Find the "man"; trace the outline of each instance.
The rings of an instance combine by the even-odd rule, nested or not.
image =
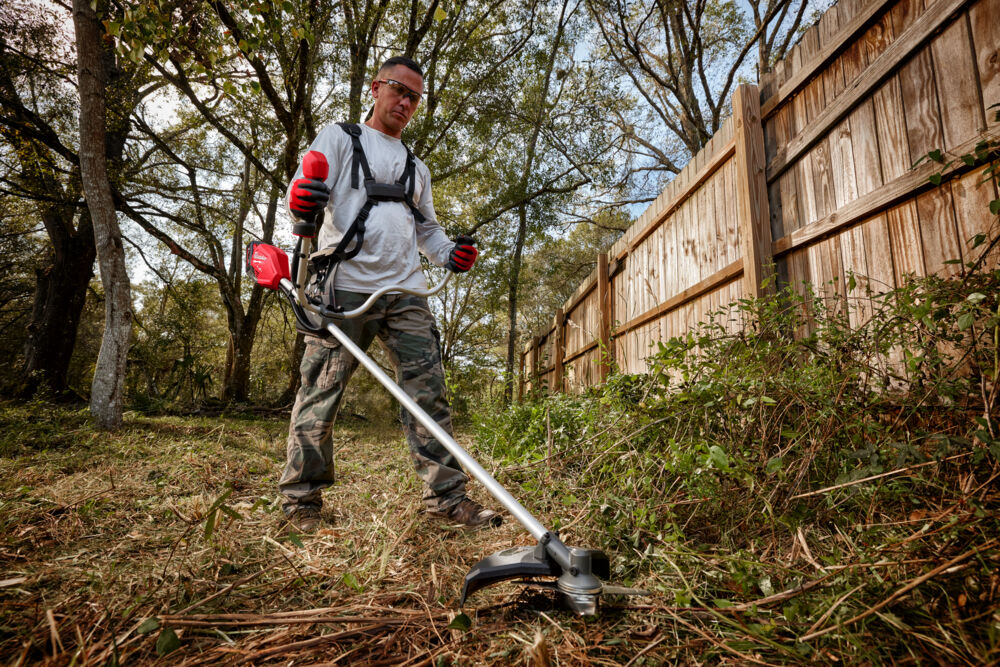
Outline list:
[[[330,169],[326,181],[304,179],[301,164],[288,192],[289,211],[300,220],[324,212],[313,262],[319,269],[319,279],[312,287],[328,304],[348,310],[358,307],[373,292],[387,284],[426,289],[417,249],[433,263],[459,273],[471,268],[478,254],[471,238],[461,237],[451,242],[436,220],[432,202],[430,173],[422,161],[415,159],[399,138],[423,97],[423,72],[415,61],[399,56],[387,59],[370,85],[375,107],[364,125],[333,125],[322,129],[309,149],[324,154]],[[313,532],[321,523],[322,489],[334,483],[332,428],[344,390],[358,363],[334,338],[308,335],[300,369],[302,382],[294,404],[288,437],[286,466],[279,483],[286,518],[299,531]],[[383,296],[361,318],[336,322],[363,350],[377,337],[395,367],[400,385],[446,432],[452,432],[449,406],[445,398],[438,332],[425,298],[396,293]],[[427,515],[470,526],[499,526],[502,520],[498,513],[484,508],[465,496],[467,477],[453,456],[403,409],[402,420],[415,469],[426,485],[424,497]]]

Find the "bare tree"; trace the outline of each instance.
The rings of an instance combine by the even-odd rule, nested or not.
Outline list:
[[[632,150],[640,163],[636,170],[675,173],[708,142],[730,113],[730,99],[734,88],[750,71],[748,56],[757,44],[758,71],[768,71],[772,63],[783,57],[803,18],[810,0],[749,0],[750,13],[731,0],[657,0],[637,2],[626,0],[587,0],[605,47],[600,55],[607,64],[609,72],[641,100],[646,122],[619,113],[617,121],[632,140]]]

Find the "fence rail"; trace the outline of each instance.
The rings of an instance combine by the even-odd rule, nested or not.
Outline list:
[[[981,184],[979,172],[959,161],[944,169],[942,186],[932,186],[927,178],[942,167],[931,162],[912,169],[915,160],[938,148],[956,156],[971,151],[978,141],[997,136],[999,127],[990,126],[988,106],[1000,102],[1000,0],[839,0],[803,36],[798,45],[757,86],[741,85],[732,96],[733,115],[606,254],[599,255],[594,272],[522,351],[520,395],[542,387],[557,391],[575,391],[605,381],[613,363],[625,372],[642,372],[652,343],[679,334],[713,317],[730,330],[739,324],[725,309],[742,296],[762,294],[767,266],[776,266],[778,282],[804,290],[807,282],[823,297],[845,304],[849,272],[858,295],[892,289],[912,275],[955,274],[977,253],[967,242],[990,223],[989,202],[998,196],[992,183]],[[850,310],[854,324],[866,316],[863,308]]]

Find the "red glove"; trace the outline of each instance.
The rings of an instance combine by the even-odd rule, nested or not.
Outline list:
[[[304,178],[299,178],[293,182],[290,199],[289,207],[295,216],[301,218],[308,218],[326,206],[330,197],[330,189],[323,181]]]
[[[478,252],[475,246],[475,239],[463,235],[456,238],[456,244],[451,250],[446,267],[450,270],[457,273],[465,272],[472,268],[478,256]]]

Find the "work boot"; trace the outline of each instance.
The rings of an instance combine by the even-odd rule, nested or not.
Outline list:
[[[288,526],[299,532],[308,534],[315,532],[318,528],[322,520],[319,508],[312,505],[302,505],[291,510],[285,517]]]
[[[427,510],[427,514],[434,518],[455,522],[470,527],[479,527],[483,526],[498,527],[502,524],[502,517],[499,513],[485,508],[482,505],[464,496],[459,502],[449,507],[438,510]]]

